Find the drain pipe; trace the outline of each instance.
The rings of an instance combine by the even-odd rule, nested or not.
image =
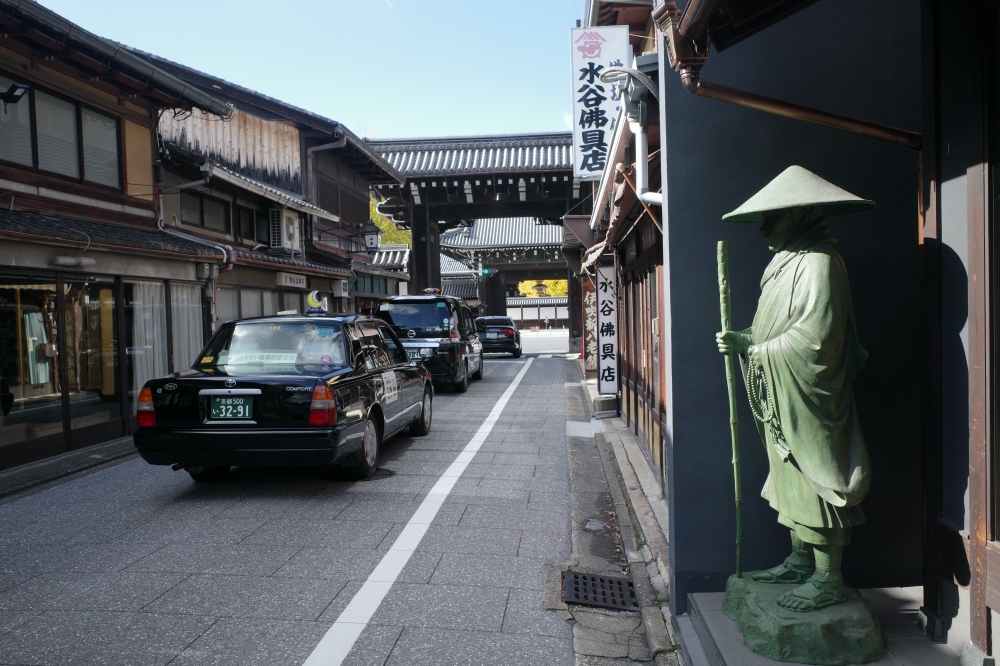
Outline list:
[[[699,66],[688,66],[680,69],[681,81],[686,91],[694,95],[725,102],[781,116],[888,142],[918,150],[921,148],[922,134],[820,110],[700,80]]]
[[[648,204],[662,206],[663,200],[662,193],[649,191],[648,182],[648,140],[647,127],[643,117],[644,113],[635,114],[638,119],[634,121],[626,108],[630,128],[635,138],[636,153],[635,158],[635,182],[633,187],[637,197],[644,205]],[[623,67],[609,67],[599,76],[604,83],[612,83],[626,81],[630,103],[637,87],[642,85],[659,103],[659,92],[657,87],[653,82],[650,77],[636,69]],[[640,98],[638,103],[645,104],[644,93],[635,96]]]
[[[648,186],[648,142],[647,127],[629,120],[629,125],[635,137],[636,150],[635,163],[635,175],[636,181],[634,187],[637,198],[645,204],[657,205],[662,207],[663,199],[661,192],[650,192]]]

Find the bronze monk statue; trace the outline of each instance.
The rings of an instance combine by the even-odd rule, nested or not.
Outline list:
[[[757,311],[750,329],[716,334],[719,352],[739,354],[753,414],[768,457],[769,474],[761,494],[778,513],[778,521],[791,529],[792,553],[775,568],[753,574],[755,582],[800,584],[779,599],[779,605],[791,611],[811,611],[847,601],[846,588],[840,571],[843,546],[849,545],[851,528],[866,521],[860,504],[870,487],[870,464],[855,405],[851,381],[868,356],[857,340],[852,299],[846,268],[827,225],[827,218],[868,208],[874,205],[839,188],[803,168],[791,166],[736,210],[722,217],[729,222],[758,222],[770,250],[777,253],[764,272]]]

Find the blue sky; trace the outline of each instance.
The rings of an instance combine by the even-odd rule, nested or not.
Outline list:
[[[167,2],[148,0],[41,0],[41,4],[94,33],[145,50],[343,122],[357,134],[381,137],[438,136],[562,130],[570,128],[569,31],[581,14],[582,0],[287,0],[210,0]]]

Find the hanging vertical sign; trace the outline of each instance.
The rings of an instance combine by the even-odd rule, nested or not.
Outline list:
[[[610,142],[621,105],[621,93],[618,83],[606,84],[600,80],[600,74],[608,66],[628,66],[629,55],[628,26],[609,26],[571,29],[574,142],[574,177],[583,180],[598,180],[606,165]]]
[[[596,289],[593,285],[591,280],[587,279],[581,282],[583,312],[584,318],[584,358],[585,370],[589,372],[596,372],[598,351],[597,336],[597,310]]]
[[[598,266],[597,271],[597,330],[598,352],[598,394],[618,394],[618,360],[616,280],[614,266]]]

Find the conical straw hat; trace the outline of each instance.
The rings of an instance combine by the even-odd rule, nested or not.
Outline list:
[[[839,215],[863,210],[875,206],[873,201],[862,199],[836,186],[802,167],[794,165],[789,167],[757,193],[735,210],[723,216],[724,221],[758,223],[763,221],[763,212],[794,208],[816,206],[822,207],[824,216]]]

